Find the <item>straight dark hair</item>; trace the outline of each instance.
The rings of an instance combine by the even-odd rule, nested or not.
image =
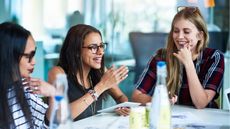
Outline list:
[[[14,112],[10,111],[9,105],[8,94],[9,90],[13,90],[14,93],[18,103],[20,106],[27,121],[29,121],[32,126],[32,118],[31,113],[29,107],[29,105],[25,97],[25,95],[22,84],[19,66],[19,64],[21,57],[21,53],[24,53],[25,48],[27,41],[28,37],[32,34],[27,30],[25,29],[21,26],[13,23],[7,22],[5,22],[0,24],[0,113],[1,111],[0,119],[0,128],[4,128],[8,129],[11,128],[15,128],[15,125],[14,120],[12,115],[13,113]]]
[[[64,41],[60,54],[60,58],[58,64],[58,65],[62,67],[66,73],[69,79],[73,80],[79,87],[80,85],[80,84],[77,79],[77,73],[81,74],[80,75],[80,79],[83,83],[83,64],[82,57],[81,52],[82,54],[82,48],[84,44],[84,41],[87,35],[94,32],[99,34],[101,37],[101,35],[100,31],[93,27],[89,25],[82,24],[78,24],[70,28]],[[103,57],[101,67],[100,69],[91,69],[89,75],[91,78],[94,86],[99,82],[101,78],[104,73],[104,55]],[[80,87],[81,88],[84,92],[84,87]]]

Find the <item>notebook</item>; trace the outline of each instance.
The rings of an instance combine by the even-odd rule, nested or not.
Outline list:
[[[97,112],[103,113],[101,112],[108,113],[114,112],[115,109],[119,107],[127,107],[131,108],[132,107],[136,107],[140,105],[141,105],[141,103],[129,102],[126,102],[122,103],[112,106],[111,107],[100,110]]]

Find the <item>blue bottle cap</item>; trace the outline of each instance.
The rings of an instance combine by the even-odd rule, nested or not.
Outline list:
[[[164,61],[158,61],[157,64],[157,66],[161,67],[166,65],[166,62]]]

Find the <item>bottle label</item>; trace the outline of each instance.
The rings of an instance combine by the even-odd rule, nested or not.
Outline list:
[[[144,107],[134,107],[136,108],[131,108],[129,118],[129,129],[148,129],[148,122],[146,112],[146,108]]]
[[[171,115],[169,106],[165,105],[166,106],[162,106],[160,111],[159,118],[158,128],[159,127],[158,129],[170,129],[171,123]]]

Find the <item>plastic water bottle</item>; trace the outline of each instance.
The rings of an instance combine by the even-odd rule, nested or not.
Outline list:
[[[166,64],[164,61],[161,61],[157,62],[157,81],[153,96],[151,104],[150,113],[150,129],[170,129],[171,127],[171,111],[170,104],[168,96],[168,93],[166,85],[166,81],[167,71]]]
[[[72,129],[72,120],[70,112],[69,104],[67,95],[68,85],[67,79],[65,74],[58,74],[56,78],[55,84],[54,84],[56,89],[55,90],[55,100],[53,109],[51,115],[50,122],[50,126],[49,124],[50,129]]]

